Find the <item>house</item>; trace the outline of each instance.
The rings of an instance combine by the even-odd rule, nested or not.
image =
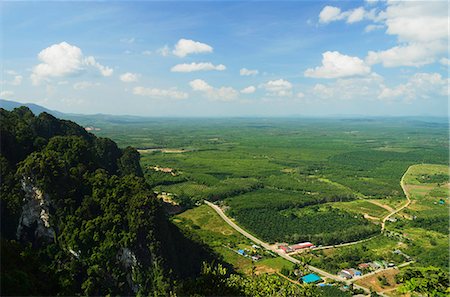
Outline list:
[[[322,281],[322,279],[317,275],[312,273],[301,277],[301,281],[304,283],[308,284],[313,283],[317,283]]]
[[[346,279],[352,279],[353,277],[353,275],[350,271],[346,270],[341,270],[343,271],[339,272],[338,276],[339,276]]]
[[[281,244],[281,245],[278,246],[278,248],[282,250],[286,253],[292,252],[293,250],[289,246]]]
[[[361,269],[366,269],[370,267],[369,263],[360,263],[359,265],[358,263],[358,268]]]
[[[245,251],[241,249],[240,249],[236,252],[239,254],[243,256],[245,256]]]
[[[311,248],[316,247],[310,242],[304,242],[302,243],[298,243],[294,245],[289,246],[293,251],[297,251],[298,250],[307,248]]]
[[[253,261],[257,261],[261,259],[262,257],[259,255],[254,255],[251,257]]]
[[[259,249],[261,247],[255,244],[254,245],[253,243],[252,248],[257,249]]]
[[[354,277],[361,276],[362,274],[362,272],[358,270],[351,268],[350,269],[346,269],[342,270],[339,274],[340,277],[348,279],[352,279]]]
[[[363,273],[359,270],[357,270],[353,268],[347,270],[354,275],[352,276],[361,276],[362,274]]]

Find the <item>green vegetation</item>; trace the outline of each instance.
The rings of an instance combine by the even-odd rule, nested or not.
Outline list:
[[[36,117],[26,108],[20,108],[10,112],[1,109],[1,143],[2,177],[1,192],[2,234],[2,270],[2,295],[28,294],[99,295],[110,294],[129,295],[135,293],[166,292],[168,287],[158,246],[161,238],[157,233],[164,228],[164,215],[159,204],[142,178],[139,163],[139,154],[131,148],[121,150],[110,140],[97,138],[74,123],[60,120],[44,113]],[[29,260],[38,271],[33,271],[21,264]],[[39,272],[53,281],[40,283]]]
[[[404,180],[406,189],[409,192],[412,202],[410,206],[399,214],[397,222],[388,225],[389,230],[403,234],[408,245],[406,252],[415,258],[421,265],[425,266],[432,265],[447,270],[449,266],[449,254],[441,251],[448,251],[449,247],[449,222],[448,209],[450,197],[448,183],[443,183],[440,177],[432,183],[429,177],[444,176],[448,174],[449,165],[423,164],[411,166]],[[442,194],[436,196],[436,192]]]
[[[448,273],[447,273],[441,269],[433,267],[428,267],[424,268],[410,268],[406,269],[400,273],[396,277],[396,281],[403,284],[399,287],[398,291],[402,293],[417,293],[421,296],[446,296],[450,293],[448,281]]]
[[[159,292],[185,295],[198,293],[209,294],[255,295],[255,288],[268,287],[261,295],[300,295],[310,289],[312,297],[336,288],[311,289],[287,284],[281,277],[251,274],[292,269],[286,261],[265,254],[262,260],[254,263],[234,251],[239,248],[248,249],[252,244],[225,224],[204,205],[174,216],[169,223],[152,191],[174,193],[173,199],[188,208],[204,199],[218,201],[237,222],[254,234],[268,241],[312,241],[316,244],[333,244],[367,238],[380,231],[379,223],[389,210],[406,202],[399,181],[409,165],[424,163],[448,164],[448,125],[405,119],[344,120],[340,119],[194,119],[116,120],[108,122],[89,118],[80,119],[83,123],[101,128],[96,134],[114,139],[119,145],[108,139],[94,136],[72,122],[58,120],[45,113],[36,117],[24,108],[9,113],[2,110],[1,171],[2,259],[8,256],[10,261],[2,263],[2,293],[63,294],[126,294]],[[415,203],[394,217],[397,222],[388,222],[386,234],[357,245],[302,254],[302,260],[332,272],[355,266],[360,262],[380,259],[402,263],[405,257],[391,252],[399,248],[423,266],[432,264],[444,268],[448,265],[448,226],[448,167],[438,169],[432,165],[428,171],[420,171],[409,188]],[[26,195],[20,186],[24,178],[34,193],[37,188],[48,201],[49,224],[54,229],[54,237],[35,237],[33,229],[22,228],[18,242],[14,241]],[[138,268],[118,264],[129,251],[137,258]],[[195,278],[203,261],[222,262],[222,266],[205,266],[201,278]],[[153,166],[173,168],[174,174],[154,171]],[[143,149],[139,163],[139,154],[129,146]],[[53,281],[40,285],[41,276]],[[21,263],[30,263],[31,268],[21,269]],[[237,275],[232,268],[249,275]],[[232,264],[223,272],[226,263]]]
[[[361,217],[335,209],[330,206],[326,207],[313,206],[299,209],[287,209],[280,212],[275,209],[265,208],[247,208],[237,209],[233,207],[230,212],[244,227],[250,230],[254,230],[263,239],[270,242],[288,242],[311,241],[317,244],[331,245],[346,242],[354,241],[362,239],[379,232],[379,228]]]
[[[229,263],[233,266],[236,271],[246,274],[251,273],[253,268],[260,273],[267,272],[280,271],[282,267],[292,268],[293,264],[279,257],[275,258],[262,249],[254,249],[250,241],[232,228],[212,209],[208,205],[203,205],[184,212],[175,216],[172,220],[180,229],[189,234],[197,241],[210,246],[224,262]],[[237,252],[238,249],[246,249],[248,254],[257,254],[263,256],[261,260],[254,262],[248,257],[241,256]]]
[[[378,260],[382,260],[399,264],[405,262],[405,260],[403,256],[393,253],[394,250],[398,248],[397,241],[396,239],[387,237],[382,235],[380,235],[370,240],[350,246],[349,246],[332,249],[314,251],[302,254],[298,258],[332,273],[338,273],[341,269],[357,268],[360,263],[372,262]]]

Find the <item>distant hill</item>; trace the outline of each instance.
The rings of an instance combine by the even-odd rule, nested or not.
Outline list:
[[[10,111],[17,107],[24,106],[28,107],[34,114],[38,115],[43,112],[46,112],[55,116],[60,117],[64,115],[64,113],[57,111],[48,109],[42,106],[32,103],[21,103],[13,101],[2,99],[0,99],[0,107],[5,109],[6,110]]]
[[[99,122],[116,123],[139,122],[151,121],[155,119],[150,117],[146,117],[126,115],[93,114],[79,114],[65,113],[58,111],[49,109],[40,105],[32,103],[23,103],[2,99],[0,99],[0,107],[6,110],[11,111],[15,108],[22,106],[27,106],[36,116],[43,112],[46,112],[56,117],[74,121],[82,125],[91,125],[96,124]]]

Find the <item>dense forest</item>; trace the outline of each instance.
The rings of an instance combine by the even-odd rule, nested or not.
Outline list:
[[[180,295],[230,295],[251,296],[263,286],[267,291],[261,291],[259,296],[318,296],[323,295],[318,288],[288,285],[278,277],[265,275],[248,277],[236,274],[219,259],[209,248],[186,237],[168,221],[160,202],[144,179],[142,170],[139,164],[139,153],[132,147],[121,149],[110,139],[98,138],[73,122],[58,119],[45,112],[36,117],[26,106],[9,111],[0,108],[1,163],[1,295],[151,295],[155,296]],[[214,266],[204,264],[215,262]]]

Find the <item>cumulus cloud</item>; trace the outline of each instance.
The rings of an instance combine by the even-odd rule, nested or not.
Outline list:
[[[378,51],[370,51],[366,59],[370,64],[381,63],[386,67],[409,66],[413,66],[418,67],[435,62],[439,56],[447,51],[448,45],[448,24],[450,20],[448,13],[448,3],[441,1],[422,2],[418,1],[389,1],[385,11],[380,12],[379,19],[387,26],[386,33],[397,37],[399,44],[389,49]]]
[[[62,77],[75,74],[80,72],[88,66],[98,69],[103,76],[108,76],[112,75],[113,71],[111,68],[104,66],[97,62],[93,56],[84,57],[82,53],[81,49],[66,42],[62,42],[58,44],[55,44],[43,50],[38,55],[38,59],[42,62],[35,66],[32,71],[31,78],[34,85],[38,84],[42,81],[54,77]]]
[[[347,23],[353,23],[358,22],[363,20],[366,14],[366,12],[364,8],[360,7],[349,12],[347,19]]]
[[[113,69],[106,66],[104,66],[97,62],[93,56],[88,56],[90,57],[85,58],[84,63],[87,65],[93,66],[94,68],[98,69],[103,76],[111,76],[113,72]]]
[[[137,87],[133,88],[133,94],[137,95],[142,96],[150,97],[159,99],[160,98],[180,99],[185,99],[189,97],[187,93],[180,91],[176,89],[165,89],[151,88],[147,88],[139,86],[140,87]]]
[[[327,23],[338,20],[342,19],[341,10],[340,8],[331,6],[325,6],[322,10],[319,15],[319,22],[322,23]]]
[[[353,57],[342,54],[336,51],[328,51],[322,54],[322,65],[315,68],[310,68],[305,71],[304,74],[307,77],[320,78],[337,78],[353,76],[362,75],[366,75],[370,73],[370,67],[362,60],[357,57]]]
[[[216,65],[211,64],[213,63],[208,62],[196,63],[194,62],[189,64],[185,63],[181,64],[178,64],[172,67],[171,70],[173,72],[185,72],[204,71],[208,71],[212,70],[223,71],[226,69],[226,66],[222,64]]]
[[[242,68],[241,70],[240,68],[240,75],[243,76],[247,76],[256,75],[260,72],[257,70],[251,70],[246,68]]]
[[[370,65],[380,63],[386,67],[409,66],[414,66],[418,67],[435,62],[436,57],[432,54],[438,51],[440,52],[445,49],[441,48],[443,44],[430,43],[426,44],[412,43],[404,46],[396,46],[387,50],[375,52],[376,51],[369,51],[365,61]]]
[[[250,94],[255,92],[256,90],[257,89],[253,86],[249,86],[245,88],[240,91],[241,93],[246,94]]]
[[[78,82],[73,85],[73,88],[77,90],[80,90],[90,88],[95,86],[99,86],[101,84],[87,81],[81,81],[83,82]]]
[[[288,81],[283,79],[279,79],[277,80],[271,80],[261,85],[261,87],[267,91],[269,96],[287,97],[292,96],[292,84]]]
[[[238,91],[231,87],[225,87],[215,88],[211,86],[203,80],[199,79],[195,79],[189,83],[189,84],[194,91],[198,91],[203,93],[205,97],[211,100],[220,101],[232,101],[238,98]]]
[[[139,74],[127,72],[121,75],[120,76],[120,80],[123,82],[129,83],[130,82],[136,82],[138,80],[139,76]]]
[[[196,79],[190,82],[189,83],[189,84],[194,91],[207,91],[212,89],[212,87],[207,83],[203,80],[199,79]]]
[[[334,21],[345,20],[348,24],[359,22],[366,19],[372,19],[372,20],[376,19],[376,13],[375,9],[369,10],[371,11],[366,11],[363,7],[359,7],[351,10],[342,12],[340,8],[332,6],[325,6],[322,10],[319,15],[319,23],[326,24]]]
[[[383,85],[378,97],[380,100],[393,100],[398,98],[406,100],[412,100],[417,98],[428,99],[435,96],[449,96],[449,80],[444,78],[439,73],[416,73],[408,79],[406,83],[397,85],[397,86],[391,88]]]
[[[207,53],[212,53],[213,49],[210,45],[196,41],[187,39],[180,39],[175,46],[174,50],[171,52],[175,55],[179,57],[184,57],[190,54]]]

